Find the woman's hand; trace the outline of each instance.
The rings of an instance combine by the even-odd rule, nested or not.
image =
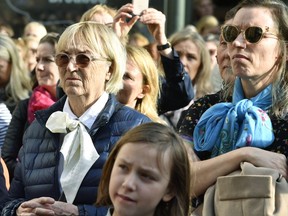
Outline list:
[[[150,32],[153,36],[157,43],[157,44],[162,45],[167,43],[167,38],[165,32],[165,27],[166,17],[162,12],[152,8],[149,8],[143,11],[139,21],[146,25]]]
[[[22,216],[36,216],[41,215],[50,216],[55,215],[53,210],[51,209],[51,205],[55,203],[55,201],[53,198],[47,197],[39,197],[41,198],[36,198],[22,203],[18,208],[16,212],[17,215]]]
[[[129,3],[121,7],[117,12],[117,13],[114,18],[113,25],[113,29],[119,38],[125,38],[128,34],[131,29],[137,21],[138,19],[139,21],[139,16],[132,16],[133,10],[133,5]],[[127,20],[127,19],[129,19],[128,23]]]
[[[75,205],[59,201],[55,201],[53,198],[47,197],[39,197],[41,198],[36,198],[22,203],[17,210],[17,215],[26,216],[61,216],[70,215],[68,216],[75,215],[79,215],[78,209]]]
[[[245,147],[247,148],[242,148],[247,156],[247,161],[251,163],[255,166],[262,167],[270,168],[278,170],[281,175],[287,179],[288,179],[287,170],[287,162],[286,156],[282,154],[269,151],[258,148],[252,147]]]
[[[54,201],[56,202],[51,205],[51,209],[54,211],[54,215],[59,216],[66,216],[64,215],[74,216],[79,215],[78,209],[75,205],[59,201]]]

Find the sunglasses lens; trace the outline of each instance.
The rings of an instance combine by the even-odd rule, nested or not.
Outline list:
[[[256,43],[262,38],[263,30],[259,27],[251,27],[247,28],[245,32],[245,36],[246,40],[250,43]]]
[[[237,37],[240,33],[240,31],[234,26],[225,26],[223,29],[223,37],[226,42],[233,42]]]
[[[263,30],[259,27],[253,26],[255,27],[250,27],[245,30],[245,39],[250,43],[256,43],[260,41],[258,40],[261,40],[263,34]],[[237,27],[228,25],[229,26],[225,26],[222,31],[223,37],[226,42],[232,42],[237,38],[240,33],[240,31]]]
[[[69,62],[69,56],[65,54],[60,54],[56,56],[56,62],[57,66],[62,67],[68,66],[67,65]]]
[[[89,57],[83,54],[80,54],[76,56],[76,63],[80,68],[84,68],[88,66],[90,62],[91,61]]]

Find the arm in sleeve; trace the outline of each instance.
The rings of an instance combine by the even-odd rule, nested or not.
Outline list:
[[[81,205],[77,206],[78,208],[79,216],[86,216],[90,215],[97,216],[106,216],[108,211],[108,207],[99,207],[91,205]]]
[[[25,129],[28,127],[27,118],[27,109],[29,100],[28,99],[19,102],[13,113],[11,121],[7,131],[6,136],[2,150],[1,155],[5,162],[9,171],[10,179],[11,181],[13,178],[14,174],[14,170],[17,163],[17,159],[19,151],[22,145],[22,140]]]
[[[160,97],[158,101],[158,114],[160,115],[168,111],[176,110],[186,106],[194,97],[194,91],[193,87],[192,82],[188,73],[184,69],[184,67],[180,60],[180,59],[176,51],[173,50],[173,59],[161,55],[161,60],[165,74],[165,78],[161,80],[161,90]]]

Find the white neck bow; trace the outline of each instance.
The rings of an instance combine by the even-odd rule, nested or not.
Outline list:
[[[67,113],[58,111],[51,114],[51,115],[47,121],[46,126],[52,133],[67,133],[64,138],[63,144],[60,151],[64,157],[64,165],[62,174],[60,178],[60,182],[68,203],[73,203],[76,196],[79,188],[85,176],[89,170],[99,157],[99,155],[92,141],[92,140],[85,127],[80,121],[70,119]]]

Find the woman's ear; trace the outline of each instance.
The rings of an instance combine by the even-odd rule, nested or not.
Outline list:
[[[110,63],[108,66],[109,67],[107,72],[106,73],[106,78],[105,76],[106,81],[109,81],[111,78],[112,73],[113,69],[113,67]]]
[[[167,190],[163,197],[162,198],[163,202],[168,202],[175,197],[175,195],[174,191],[170,190],[172,189],[167,189]]]
[[[111,78],[111,74],[112,74],[110,70],[106,73],[106,78],[105,76],[106,81],[109,81]]]
[[[142,90],[142,92],[138,94],[137,98],[139,99],[143,99],[147,93],[148,93],[152,90],[151,89],[149,85],[143,85]]]

